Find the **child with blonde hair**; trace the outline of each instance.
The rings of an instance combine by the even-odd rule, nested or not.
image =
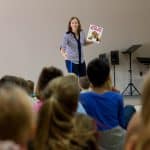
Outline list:
[[[0,87],[0,141],[11,141],[19,145],[20,146],[22,150],[26,150],[28,142],[32,136],[33,133],[35,128],[35,118],[34,114],[32,110],[32,105],[30,99],[26,93],[21,89],[20,88],[13,85],[9,85],[7,84]]]
[[[73,76],[66,76],[64,77],[59,77],[50,82],[47,87],[44,91],[43,93],[43,97],[45,100],[45,102],[41,108],[39,112],[39,115],[37,129],[36,137],[34,142],[35,150],[39,149],[42,150],[48,149],[55,150],[61,149],[62,150],[67,150],[68,144],[68,140],[73,128],[73,125],[72,120],[76,112],[77,107],[78,103],[79,90],[78,83],[75,77]]]

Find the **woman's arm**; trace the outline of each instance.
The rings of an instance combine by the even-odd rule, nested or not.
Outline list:
[[[68,43],[68,41],[67,34],[64,34],[63,40],[61,45],[60,48],[61,55],[65,58],[63,59],[67,59],[66,47]]]
[[[81,33],[84,43],[84,46],[87,46],[93,44],[95,42],[89,41],[87,40],[85,34],[85,32],[83,30]]]
[[[86,46],[90,45],[94,43],[93,41],[87,41],[86,39],[85,43],[85,47]]]

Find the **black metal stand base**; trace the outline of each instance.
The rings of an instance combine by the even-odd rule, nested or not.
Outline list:
[[[135,91],[136,91],[138,95],[142,95],[141,94],[138,89],[137,89],[133,83],[129,83],[122,93],[124,96],[125,94],[125,92],[129,90],[127,89],[130,89],[129,92],[128,96],[133,96],[133,94],[134,92]],[[133,88],[134,90],[133,92],[133,90]]]
[[[133,92],[133,88],[138,94],[139,96],[140,94],[139,90],[135,87],[135,86],[132,81],[133,81],[132,78],[132,62],[131,64],[132,58],[132,53],[140,47],[142,46],[140,45],[134,45],[132,46],[127,50],[124,52],[122,53],[124,54],[128,54],[129,56],[129,73],[130,77],[129,80],[130,78],[128,85],[127,86],[122,93],[124,95],[127,90],[128,92],[128,88],[130,89],[129,93],[130,91],[129,96],[133,96],[134,90]]]

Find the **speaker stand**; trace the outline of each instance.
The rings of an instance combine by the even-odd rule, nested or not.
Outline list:
[[[116,68],[114,63],[113,67],[113,71],[114,77],[113,75],[114,79],[114,87],[116,87],[116,69],[115,71]]]

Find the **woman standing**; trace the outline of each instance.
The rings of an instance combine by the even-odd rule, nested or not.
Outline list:
[[[86,41],[85,35],[81,27],[80,20],[76,17],[72,17],[69,22],[68,25],[68,31],[64,34],[63,41],[61,45],[61,53],[65,60],[66,65],[68,72],[73,73],[80,77],[86,75],[86,66],[83,53],[83,46],[94,43],[92,42]]]

